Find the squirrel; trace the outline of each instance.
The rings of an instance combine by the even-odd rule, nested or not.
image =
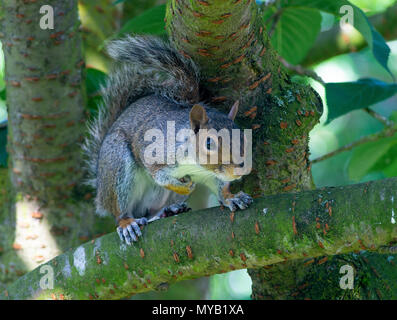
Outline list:
[[[209,157],[220,144],[220,138],[208,137],[203,144],[199,142],[199,133],[204,129],[226,130],[231,134],[233,129],[238,129],[234,122],[238,109],[238,100],[231,109],[229,115],[220,112],[200,101],[199,72],[194,62],[181,54],[168,43],[154,36],[128,36],[122,39],[111,41],[107,46],[107,52],[117,63],[109,75],[105,86],[101,88],[103,102],[99,108],[97,117],[88,123],[88,133],[83,148],[87,159],[89,178],[86,182],[96,189],[95,206],[98,215],[114,214],[118,225],[117,231],[121,241],[130,245],[142,235],[141,228],[149,222],[190,210],[185,201],[198,184],[203,184],[214,193],[221,204],[233,211],[247,208],[252,202],[252,197],[242,192],[233,195],[229,190],[229,182],[241,178],[242,174],[235,174],[235,169],[243,166],[234,163],[222,164],[220,159],[215,163],[201,164],[198,157]],[[158,129],[168,142],[167,125],[169,121],[174,121],[176,130],[187,129],[191,134],[181,142],[175,142],[174,148],[184,143],[198,154],[188,159],[185,151],[177,161],[169,163],[151,162],[146,160],[148,147],[154,142],[144,136],[149,130]],[[222,147],[215,153],[222,154]],[[158,156],[157,151],[149,154]],[[240,136],[240,146],[244,139]]]

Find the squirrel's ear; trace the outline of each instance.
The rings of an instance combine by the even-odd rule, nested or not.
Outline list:
[[[238,112],[239,104],[239,100],[237,100],[233,105],[228,115],[228,118],[233,121],[234,121],[235,118]]]
[[[205,109],[203,106],[197,104],[192,107],[192,108],[189,115],[191,128],[196,134],[200,128],[204,128],[202,127],[207,124],[208,120],[209,120]]]

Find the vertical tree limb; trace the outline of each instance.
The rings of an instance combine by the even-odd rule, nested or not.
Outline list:
[[[322,111],[322,103],[319,97],[310,87],[292,83],[279,61],[278,56],[271,45],[256,3],[249,0],[234,0],[182,1],[170,0],[166,18],[168,32],[171,40],[182,53],[192,58],[200,67],[202,74],[202,85],[212,105],[217,105],[220,110],[227,111],[233,101],[239,99],[242,103],[237,122],[243,128],[253,128],[255,172],[246,180],[243,188],[255,196],[261,194],[271,194],[309,189],[313,187],[308,156],[308,136],[310,131],[320,118]],[[266,271],[250,273],[253,283],[253,298],[264,296],[263,275]],[[260,189],[257,184],[258,180],[255,176],[259,177]]]
[[[75,190],[82,182],[81,142],[85,131],[85,97],[84,64],[77,8],[77,0],[63,0],[51,1],[50,5],[53,9],[54,29],[42,29],[40,21],[46,13],[40,13],[42,1],[14,0],[3,0],[1,4],[4,15],[2,32],[5,34],[2,40],[5,57],[5,76],[7,93],[8,127],[9,174],[12,183],[7,184],[7,204],[3,206],[0,218],[0,245],[2,249],[0,256],[0,282],[9,282],[41,263],[59,254],[63,249],[80,243],[92,237],[105,220],[94,219],[92,206],[84,196],[84,189],[77,198]]]
[[[44,16],[40,12],[41,3],[18,0],[5,0],[3,5],[5,10],[4,33],[5,75],[9,116],[9,140],[8,147],[11,158],[9,165],[12,171],[12,179],[17,189],[25,193],[42,199],[61,198],[70,196],[73,187],[81,178],[80,162],[80,152],[78,145],[82,138],[84,127],[84,82],[81,40],[78,30],[79,25],[77,17],[76,1],[59,1],[53,4],[55,29],[40,29],[40,19]]]

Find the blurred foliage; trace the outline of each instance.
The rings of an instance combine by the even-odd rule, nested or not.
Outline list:
[[[0,123],[4,121],[7,117],[5,101],[5,91],[4,72],[4,55],[2,49],[2,45],[0,41]]]
[[[267,28],[272,33],[271,42],[275,49],[289,62],[293,64],[298,64],[303,60],[316,39],[321,29],[321,24],[322,18],[319,10],[311,8],[286,8],[279,15],[277,8],[273,6],[264,12],[264,18],[266,22]]]
[[[350,2],[361,8],[367,15],[371,15],[386,10],[384,9],[388,7],[395,3],[395,0],[350,0]]]
[[[129,21],[131,19],[138,16],[149,9],[161,4],[165,4],[168,0],[124,0],[123,3],[123,12],[122,23],[123,25]]]
[[[107,71],[111,62],[110,60],[102,49],[104,41],[113,35],[120,28],[121,12],[120,6],[113,5],[111,1],[107,0],[98,0],[94,1],[90,0],[78,0],[78,6],[81,25],[81,32],[83,40],[85,60],[87,65],[103,71]]]
[[[270,20],[271,26],[270,31],[275,24],[277,32],[277,25],[281,23],[283,27],[279,29],[287,29],[291,30],[295,36],[298,30],[303,30],[304,34],[309,34],[307,27],[313,28],[312,32],[318,34],[320,30],[318,24],[314,24],[313,11],[310,17],[306,11],[303,16],[301,10],[306,9],[317,10],[318,14],[322,11],[340,18],[346,14],[340,12],[342,7],[345,6],[352,8],[353,20],[354,28],[360,32],[367,42],[373,53],[377,61],[389,72],[388,63],[388,59],[390,51],[383,38],[373,27],[362,10],[346,0],[278,0],[273,5],[269,5],[264,14],[266,22]],[[291,62],[287,59],[291,58],[291,53],[296,45],[296,38],[285,32],[282,40],[280,34],[276,38],[272,37],[272,41],[276,48],[283,50],[278,53],[291,63],[298,63],[301,61],[294,58]],[[307,52],[317,37],[310,33],[310,37],[303,37],[303,47]],[[296,19],[291,13],[291,9],[298,14]],[[268,10],[275,12],[269,18]],[[288,18],[283,21],[283,17],[286,13]],[[299,14],[304,21],[298,20]],[[301,54],[300,49],[297,54]],[[287,52],[284,48],[288,48]],[[278,44],[280,41],[282,45]],[[310,39],[311,43],[308,42]]]
[[[8,166],[7,165],[7,160],[8,156],[5,148],[7,141],[7,127],[0,127],[0,168]]]
[[[224,274],[219,274],[211,277],[210,286],[210,299],[233,300],[237,299],[242,300],[249,300],[251,293],[251,287],[252,281],[246,270],[237,270]]]
[[[386,8],[396,2],[394,1],[396,0],[350,0],[351,3],[357,6],[363,10],[367,15],[371,15],[385,10],[385,8]],[[257,3],[268,3],[273,2],[275,1],[269,0],[256,0]]]
[[[87,68],[86,73],[86,77],[87,103],[87,109],[91,116],[96,116],[98,108],[102,102],[102,98],[100,92],[100,88],[106,84],[106,80],[107,74],[99,70],[91,68]]]
[[[397,144],[397,136],[384,138],[377,141],[371,142],[366,143],[355,148],[353,152],[352,156],[349,162],[348,171],[349,177],[354,181],[358,181],[368,174],[374,166],[390,149]]]
[[[313,176],[317,187],[343,185],[395,176],[397,176],[397,149],[395,145],[395,137],[364,144],[350,151],[344,152],[324,161],[313,165]],[[354,111],[338,118],[329,123],[325,124],[329,112],[327,104],[320,123],[311,133],[310,152],[311,150],[311,160],[346,145],[354,142],[364,137],[381,131],[384,127],[380,122],[361,110]],[[389,77],[380,66],[376,64],[368,48],[361,52],[348,54],[333,58],[317,66],[315,71],[327,82],[345,82],[360,78],[375,77],[382,81],[389,81]],[[371,105],[371,109],[395,122],[397,121],[396,113],[397,107],[397,98],[395,94],[387,100]],[[397,74],[397,41],[388,43],[392,50],[390,67],[393,73]],[[326,102],[324,88],[317,83],[312,84]]]
[[[123,25],[117,37],[121,37],[122,35],[130,33],[148,34],[157,35],[165,35],[165,24],[164,20],[166,8],[166,4],[161,4],[163,5],[156,6],[129,20]]]

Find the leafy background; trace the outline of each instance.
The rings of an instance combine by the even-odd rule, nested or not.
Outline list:
[[[312,68],[326,82],[325,86],[307,77],[293,76],[293,80],[308,82],[317,90],[325,103],[325,111],[320,122],[310,134],[310,145],[311,159],[315,159],[336,149],[382,130],[384,125],[360,109],[367,107],[397,123],[397,87],[391,74],[397,75],[397,40],[385,44],[374,29],[369,25],[364,13],[369,16],[382,11],[397,1],[393,0],[351,0],[357,7],[355,11],[356,15],[355,26],[360,32],[354,29],[348,30],[350,38],[364,36],[371,46],[361,51],[334,57]],[[312,46],[320,31],[328,30],[338,22],[335,17],[338,13],[340,6],[349,2],[344,0],[286,0],[274,1],[269,0],[256,2],[275,3],[263,15],[268,28],[272,35],[272,43],[284,59],[292,64],[298,64],[302,62]],[[343,185],[388,177],[397,176],[397,135],[364,144],[313,165],[313,176],[317,187]],[[207,299],[249,299],[251,291],[251,280],[245,270],[241,270],[211,277]],[[161,5],[149,9],[124,24],[119,32],[109,38],[114,38],[130,32],[154,34],[165,37],[163,18],[166,6]],[[87,69],[87,89],[89,100],[86,109],[94,115],[101,100],[99,89],[106,77],[106,71],[101,64],[93,63]],[[6,129],[3,125],[7,118],[5,103],[4,78],[4,62],[0,44],[0,167],[6,165]],[[386,63],[390,48],[389,64]],[[132,0],[120,0],[116,2],[134,1]]]

